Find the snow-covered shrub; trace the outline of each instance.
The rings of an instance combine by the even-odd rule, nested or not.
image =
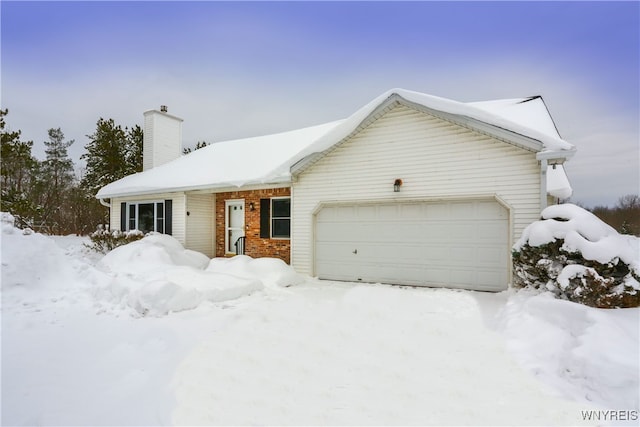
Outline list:
[[[91,245],[86,245],[91,249],[101,253],[107,253],[115,248],[143,238],[144,234],[138,230],[134,230],[123,232],[119,230],[115,230],[111,231],[106,227],[99,225],[97,230],[90,235]]]
[[[223,271],[219,272],[207,271],[210,260],[205,254],[191,250],[185,249],[179,241],[172,236],[158,233],[150,233],[141,240],[116,248],[104,256],[98,263],[98,267],[112,276],[113,280],[96,292],[98,296],[129,307],[142,316],[162,316],[166,314],[195,308],[205,301],[218,302],[239,298],[263,289],[264,285],[259,278],[252,277],[239,271],[235,274]]]
[[[542,219],[531,224],[524,230],[521,239],[513,246],[514,288],[531,287],[549,290],[561,298],[591,306],[603,308],[624,307],[640,307],[640,239],[633,236],[621,235],[588,211],[571,204],[551,206],[542,211]]]
[[[2,228],[2,232],[8,234],[13,233],[15,222],[15,218],[11,213],[5,212],[0,212],[0,223]]]

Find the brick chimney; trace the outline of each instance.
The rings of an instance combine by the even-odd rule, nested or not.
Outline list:
[[[143,162],[143,171],[147,170],[171,161],[180,157],[182,153],[182,119],[167,113],[167,107],[163,105],[159,110],[151,110],[144,112]]]

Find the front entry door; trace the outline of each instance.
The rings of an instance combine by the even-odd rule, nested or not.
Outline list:
[[[236,249],[235,244],[239,238],[245,236],[244,229],[245,224],[244,215],[244,200],[227,200],[225,203],[226,218],[225,225],[225,250],[227,254],[236,253]]]

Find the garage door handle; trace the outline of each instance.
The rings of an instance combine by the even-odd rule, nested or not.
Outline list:
[[[351,253],[356,254],[357,254],[357,249],[356,249]]]

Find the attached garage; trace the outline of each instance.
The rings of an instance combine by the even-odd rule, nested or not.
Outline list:
[[[479,200],[421,201],[364,203],[354,204],[344,203],[322,206],[315,215],[315,237],[314,260],[316,274],[320,279],[372,282],[420,286],[439,286],[490,291],[500,291],[506,289],[508,284],[509,236],[509,211],[494,199]]]

